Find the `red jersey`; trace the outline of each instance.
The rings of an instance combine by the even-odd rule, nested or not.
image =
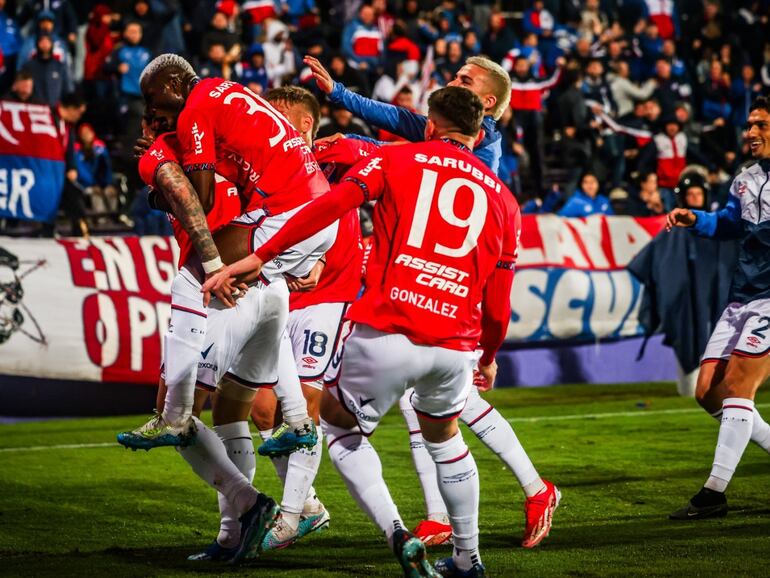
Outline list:
[[[359,215],[357,208],[349,211],[340,219],[335,242],[326,254],[326,263],[317,286],[309,292],[293,292],[290,296],[290,309],[294,310],[322,303],[351,302],[355,300],[361,288],[361,273],[363,258],[363,250]],[[323,143],[314,148],[315,157],[329,181],[340,178],[348,168],[377,151],[379,147],[372,143],[356,139],[345,138],[332,142]]]
[[[334,207],[339,206],[338,212],[361,200],[375,200],[373,246],[367,269],[365,293],[349,309],[348,318],[386,332],[403,334],[415,343],[467,351],[474,350],[480,344],[484,352],[480,363],[489,364],[503,341],[510,318],[510,290],[520,227],[520,212],[514,197],[492,172],[467,149],[450,140],[433,141],[383,148],[377,155],[356,165],[335,189],[298,213],[278,234],[255,252],[265,262],[295,241],[295,236],[302,238],[335,217]]]
[[[260,207],[274,215],[293,209],[328,191],[329,187],[317,164],[309,147],[288,120],[257,94],[238,83],[217,78],[208,78],[198,82],[191,92],[177,122],[177,134],[182,152],[182,166],[186,172],[198,170],[214,169],[239,187],[247,199],[246,211]],[[219,168],[219,164],[228,159],[241,168],[238,175]]]
[[[207,221],[209,229],[212,233],[227,224],[242,213],[241,206],[241,200],[237,187],[217,174],[215,175],[216,185],[212,209],[207,216]],[[167,133],[160,136],[146,152],[139,161],[139,171],[141,179],[149,186],[156,187],[155,178],[158,168],[169,161],[180,165],[179,144],[174,133]],[[187,233],[178,221],[173,215],[169,214],[175,238],[180,248],[178,267],[183,265],[193,251],[193,247]]]

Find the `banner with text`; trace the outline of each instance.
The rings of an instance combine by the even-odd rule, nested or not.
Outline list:
[[[508,342],[532,342],[570,339],[587,341],[605,338],[630,337],[643,334],[636,318],[644,287],[624,268],[631,260],[665,225],[665,217],[644,218],[595,216],[578,219],[566,219],[552,215],[524,216],[516,275],[511,294],[511,321],[507,335]]]
[[[64,181],[65,166],[64,159],[64,145],[49,106],[0,100],[0,217],[49,222],[55,218]]]
[[[156,383],[162,354],[163,336],[170,317],[170,285],[174,275],[178,249],[173,239],[157,237],[118,237],[83,240],[0,239],[0,374],[98,381]],[[529,216],[524,218],[516,277],[511,295],[512,315],[507,338],[512,342],[573,339],[579,340],[640,335],[637,317],[642,288],[623,267],[663,227],[663,220],[620,217],[593,217],[586,219],[563,219],[553,216]]]

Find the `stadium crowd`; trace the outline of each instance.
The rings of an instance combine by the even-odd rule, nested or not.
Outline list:
[[[504,66],[513,80],[511,104],[497,124],[503,138],[500,177],[520,199],[524,213],[555,212],[568,217],[602,213],[660,215],[678,204],[701,208],[724,200],[731,175],[749,155],[740,135],[752,100],[770,85],[770,44],[766,42],[770,3],[760,0],[740,0],[724,5],[717,0],[606,0],[406,1],[306,0],[128,0],[109,2],[58,0],[0,0],[1,91],[4,99],[50,104],[70,135],[62,206],[76,235],[128,225],[140,234],[169,232],[164,216],[148,208],[131,149],[140,132],[143,104],[138,77],[147,63],[161,52],[174,52],[190,59],[201,77],[220,76],[240,82],[258,93],[286,84],[298,84],[314,91],[324,103],[320,138],[340,132],[389,141],[399,138],[368,124],[338,104],[330,105],[301,57],[312,54],[328,68],[332,78],[354,92],[425,113],[428,95],[452,79],[467,57],[483,53]],[[676,194],[682,173],[690,165],[697,165],[687,182],[696,194]]]

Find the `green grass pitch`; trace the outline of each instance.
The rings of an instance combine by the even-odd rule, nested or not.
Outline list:
[[[731,509],[726,519],[687,523],[669,522],[666,514],[683,504],[704,482],[712,459],[718,425],[690,400],[677,398],[673,384],[604,386],[566,386],[537,390],[502,389],[487,396],[511,422],[542,475],[556,482],[564,494],[550,537],[531,552],[519,547],[523,523],[523,495],[511,473],[466,429],[465,436],[479,465],[481,485],[481,552],[490,576],[758,576],[767,575],[770,552],[770,456],[751,444],[727,493]],[[188,562],[184,558],[212,540],[218,524],[215,496],[170,448],[133,453],[113,444],[115,432],[138,425],[146,416],[66,420],[0,426],[0,574],[12,576],[103,576],[258,575],[272,577],[360,577],[400,575],[384,540],[351,499],[326,455],[315,486],[332,515],[331,528],[286,550],[268,553],[248,566],[234,567]],[[387,481],[407,525],[415,525],[424,511],[408,448],[408,436],[399,414],[392,412],[371,440],[381,454]],[[258,457],[256,484],[279,500],[281,491],[271,463]],[[770,415],[770,393],[758,396],[759,409]],[[449,555],[449,546],[428,551],[432,558]]]

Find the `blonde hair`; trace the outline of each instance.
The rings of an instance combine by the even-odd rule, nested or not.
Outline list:
[[[154,59],[145,67],[140,76],[140,86],[143,86],[145,82],[150,80],[157,74],[168,69],[176,70],[187,76],[196,76],[194,69],[188,61],[179,55],[170,53],[166,53],[159,56]]]
[[[477,66],[483,69],[487,72],[490,84],[491,92],[496,98],[495,106],[489,110],[489,113],[496,121],[502,116],[505,109],[509,106],[511,95],[511,81],[507,72],[498,64],[486,57],[482,56],[474,56],[468,58],[465,63]]]

